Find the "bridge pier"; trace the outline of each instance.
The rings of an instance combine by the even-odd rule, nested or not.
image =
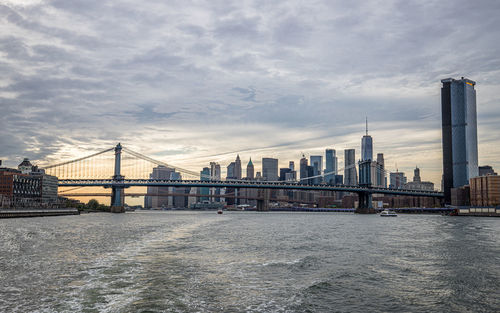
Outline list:
[[[257,200],[257,211],[268,211],[269,209],[269,203],[271,192],[271,190],[269,189],[258,189],[258,197],[260,198],[262,198]]]
[[[372,205],[372,193],[368,192],[358,192],[359,201],[358,202],[358,206],[355,210],[355,213],[362,214],[372,214],[376,213]]]
[[[112,193],[111,204],[111,209],[110,209],[112,213],[125,213],[124,204],[124,194],[123,187],[116,186],[115,184],[123,182],[124,178],[121,174],[121,153],[122,147],[120,143],[115,147],[115,169],[113,179]]]

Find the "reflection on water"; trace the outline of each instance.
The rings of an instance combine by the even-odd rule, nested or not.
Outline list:
[[[211,212],[136,212],[124,214],[89,214],[78,216],[0,220],[0,311],[83,312],[349,312],[379,311],[408,312],[492,312],[500,308],[500,220],[493,218],[469,218],[416,215],[401,215],[394,219],[346,214],[310,213],[275,213],[229,212],[221,216]]]

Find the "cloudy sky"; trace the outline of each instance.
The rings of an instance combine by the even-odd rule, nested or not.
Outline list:
[[[412,167],[419,165],[423,178],[441,184],[440,79],[465,76],[477,82],[479,162],[500,169],[500,2],[496,0],[382,1],[315,1],[214,0],[144,1],[63,0],[53,1],[21,0],[0,0],[0,157],[8,167],[17,165],[24,156],[43,164],[80,157],[112,146],[119,142],[131,149],[172,164],[198,171],[210,161],[219,161],[224,167],[239,153],[245,164],[251,156],[259,170],[261,157],[278,157],[282,166],[290,160],[298,161],[301,155],[323,154],[325,148],[334,148],[341,154],[340,163],[342,167],[344,148],[356,148],[358,158],[366,115],[374,142],[374,150],[385,154],[387,168],[392,171],[398,167],[412,177]]]

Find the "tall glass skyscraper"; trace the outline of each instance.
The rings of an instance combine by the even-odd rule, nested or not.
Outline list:
[[[326,149],[325,158],[326,164],[325,169],[325,173],[330,173],[332,174],[325,175],[325,182],[328,184],[334,184],[335,180],[335,176],[337,173],[337,165],[338,163],[336,155],[336,150],[334,149]]]
[[[372,137],[368,135],[368,124],[366,119],[366,135],[362,137],[361,148],[361,161],[369,161],[373,160],[373,146]]]
[[[317,176],[322,174],[323,172],[323,160],[321,155],[317,156],[310,156],[310,164],[313,168],[313,176]],[[321,177],[317,177],[313,179],[313,184],[318,184],[322,182],[322,181]]]
[[[441,105],[442,113],[443,172],[443,179],[445,200],[446,204],[451,202],[451,189],[469,184],[469,179],[478,176],[477,118],[476,109],[476,92],[474,87],[476,83],[463,77],[459,80],[448,78],[441,81],[443,85],[441,91],[442,101]]]
[[[344,183],[345,185],[354,186],[358,184],[357,177],[356,164],[355,153],[355,149],[346,149],[344,154]]]
[[[278,159],[270,158],[262,158],[262,175],[265,181],[278,181],[279,176],[278,175]]]

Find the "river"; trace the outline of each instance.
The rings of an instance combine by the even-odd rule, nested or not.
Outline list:
[[[383,218],[376,215],[360,215],[336,213],[287,213],[225,212],[222,216],[212,212],[173,211],[167,212],[138,211],[124,214],[97,213],[72,216],[0,220],[0,312],[494,312],[500,310],[500,218],[456,217],[429,215],[400,215],[395,218]]]

